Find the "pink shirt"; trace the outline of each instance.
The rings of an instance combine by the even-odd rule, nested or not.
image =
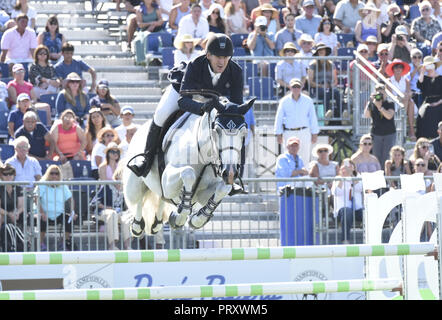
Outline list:
[[[22,93],[27,93],[31,98],[31,91],[33,87],[33,86],[30,82],[24,81],[24,83],[20,85],[20,84],[17,83],[15,79],[12,80],[7,83],[7,88],[11,87],[11,86],[15,88],[17,96]],[[10,105],[12,105],[16,104],[16,101],[9,101]]]
[[[8,50],[7,56],[6,60],[16,60],[16,62],[26,62],[26,60],[32,59],[30,49],[35,49],[37,46],[37,38],[35,33],[32,29],[26,28],[25,32],[21,36],[15,27],[6,31],[3,35],[1,42],[1,48]]]

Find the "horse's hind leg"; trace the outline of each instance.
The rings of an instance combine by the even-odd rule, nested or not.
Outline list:
[[[125,199],[129,209],[134,213],[134,218],[131,224],[130,229],[133,236],[138,237],[142,236],[143,232],[144,232],[145,222],[142,215],[143,204],[143,200],[145,193],[149,191],[147,187],[144,182],[131,171],[129,169],[125,169],[124,182],[124,193]]]

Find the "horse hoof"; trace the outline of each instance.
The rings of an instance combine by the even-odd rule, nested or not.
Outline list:
[[[209,217],[205,215],[200,214],[199,216],[197,212],[197,214],[192,215],[189,222],[189,226],[194,229],[199,229],[203,227],[210,221],[211,217]]]
[[[143,218],[139,221],[134,218],[130,227],[131,234],[135,237],[141,237],[144,233],[145,223]],[[135,226],[141,230],[139,231],[134,230],[134,225]]]
[[[177,212],[172,212],[169,217],[169,226],[170,224],[171,228],[176,229],[183,227],[186,221],[186,219],[183,219],[181,214],[175,213]]]
[[[157,233],[163,228],[163,224],[162,221],[157,219],[157,217],[155,217],[155,220],[151,227],[151,234],[153,235]]]

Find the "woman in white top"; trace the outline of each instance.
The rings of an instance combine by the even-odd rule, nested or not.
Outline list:
[[[14,19],[21,13],[23,13],[27,15],[28,19],[28,27],[34,30],[36,26],[36,18],[37,14],[36,10],[32,7],[28,5],[28,1],[26,0],[17,0],[16,4],[13,9],[11,13],[11,18]]]
[[[337,36],[334,31],[335,26],[332,21],[328,16],[324,16],[320,23],[319,28],[318,26],[318,31],[315,35],[315,43],[323,43],[332,49],[332,55],[337,55],[337,51],[339,42],[338,41]]]
[[[104,127],[98,132],[97,137],[97,142],[94,146],[92,150],[91,157],[91,176],[97,180],[99,179],[98,169],[101,163],[105,160],[106,156],[104,152],[106,148],[111,142],[115,142],[118,145],[120,142],[117,132],[113,128],[109,127]]]
[[[354,181],[350,180],[337,180],[333,182],[331,191],[334,197],[334,218],[338,217],[340,221],[342,230],[341,239],[342,243],[349,243],[350,230],[356,219],[360,221],[362,220],[363,212],[363,204],[362,200],[363,194],[362,181]],[[356,177],[356,165],[349,159],[347,158],[342,161],[340,168],[338,177],[345,178]]]
[[[235,34],[248,33],[247,27],[246,22],[247,24],[245,13],[241,5],[241,0],[232,0],[226,4],[225,11],[226,16],[227,20],[227,35]]]
[[[339,173],[339,167],[337,161],[330,161],[330,156],[333,152],[333,147],[329,144],[316,144],[312,151],[312,156],[318,159],[311,161],[310,166],[311,167],[309,175],[312,177],[318,177],[318,185],[323,183],[320,178],[327,177],[336,177]],[[329,190],[332,185],[331,181],[327,183]]]
[[[195,46],[199,43],[200,39],[195,39],[189,34],[184,34],[181,36],[176,38],[174,42],[174,46],[178,49],[174,51],[174,65],[177,66],[183,61],[187,63],[197,57],[201,54],[201,50],[195,50]]]

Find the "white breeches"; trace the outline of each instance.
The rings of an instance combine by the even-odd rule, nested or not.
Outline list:
[[[169,85],[162,96],[160,101],[156,109],[153,119],[156,125],[162,127],[167,119],[171,114],[179,109],[178,104],[179,94],[175,90],[172,85]]]

